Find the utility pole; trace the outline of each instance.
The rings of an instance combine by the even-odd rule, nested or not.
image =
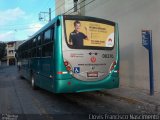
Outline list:
[[[51,21],[51,8],[49,8],[49,21]]]
[[[73,0],[74,4],[74,12],[77,12],[77,6],[78,0]]]
[[[48,20],[50,23],[51,19],[51,8],[49,8],[49,12],[40,12],[39,15],[39,20],[42,21],[47,21],[46,18],[46,16],[48,16]]]

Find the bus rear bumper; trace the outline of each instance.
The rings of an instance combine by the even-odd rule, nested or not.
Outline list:
[[[81,92],[94,91],[98,90],[107,89],[118,88],[119,86],[119,77],[108,76],[107,78],[102,80],[96,81],[83,81],[72,78],[72,79],[61,80],[57,80],[56,79],[55,84],[56,88],[55,86],[54,91],[56,93],[66,93]]]

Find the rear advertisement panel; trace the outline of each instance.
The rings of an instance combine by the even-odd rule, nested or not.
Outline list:
[[[67,43],[68,44],[70,48],[82,48],[93,47],[98,48],[96,47],[103,48],[113,48],[114,44],[114,26],[101,23],[87,21],[69,20],[65,20]]]

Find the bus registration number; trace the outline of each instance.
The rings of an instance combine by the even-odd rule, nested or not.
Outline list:
[[[87,72],[87,77],[98,77],[98,72]]]

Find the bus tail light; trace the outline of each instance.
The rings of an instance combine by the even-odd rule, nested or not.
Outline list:
[[[56,73],[60,75],[61,74],[66,74],[70,73],[71,75],[72,69],[70,63],[67,61],[65,61],[64,64],[65,66],[67,71],[59,71]]]
[[[63,74],[63,72],[57,72],[57,74]]]
[[[66,66],[70,65],[69,64],[68,61],[65,61],[64,64]]]
[[[110,64],[109,73],[111,73],[111,71],[115,68],[116,64],[116,61],[113,61],[111,65]]]
[[[61,71],[57,72],[57,74],[68,74],[68,72],[64,71]]]
[[[69,66],[66,67],[67,71],[71,71],[71,67]]]
[[[64,64],[65,66],[67,71],[71,71],[72,69],[70,63],[67,61],[65,61]]]

